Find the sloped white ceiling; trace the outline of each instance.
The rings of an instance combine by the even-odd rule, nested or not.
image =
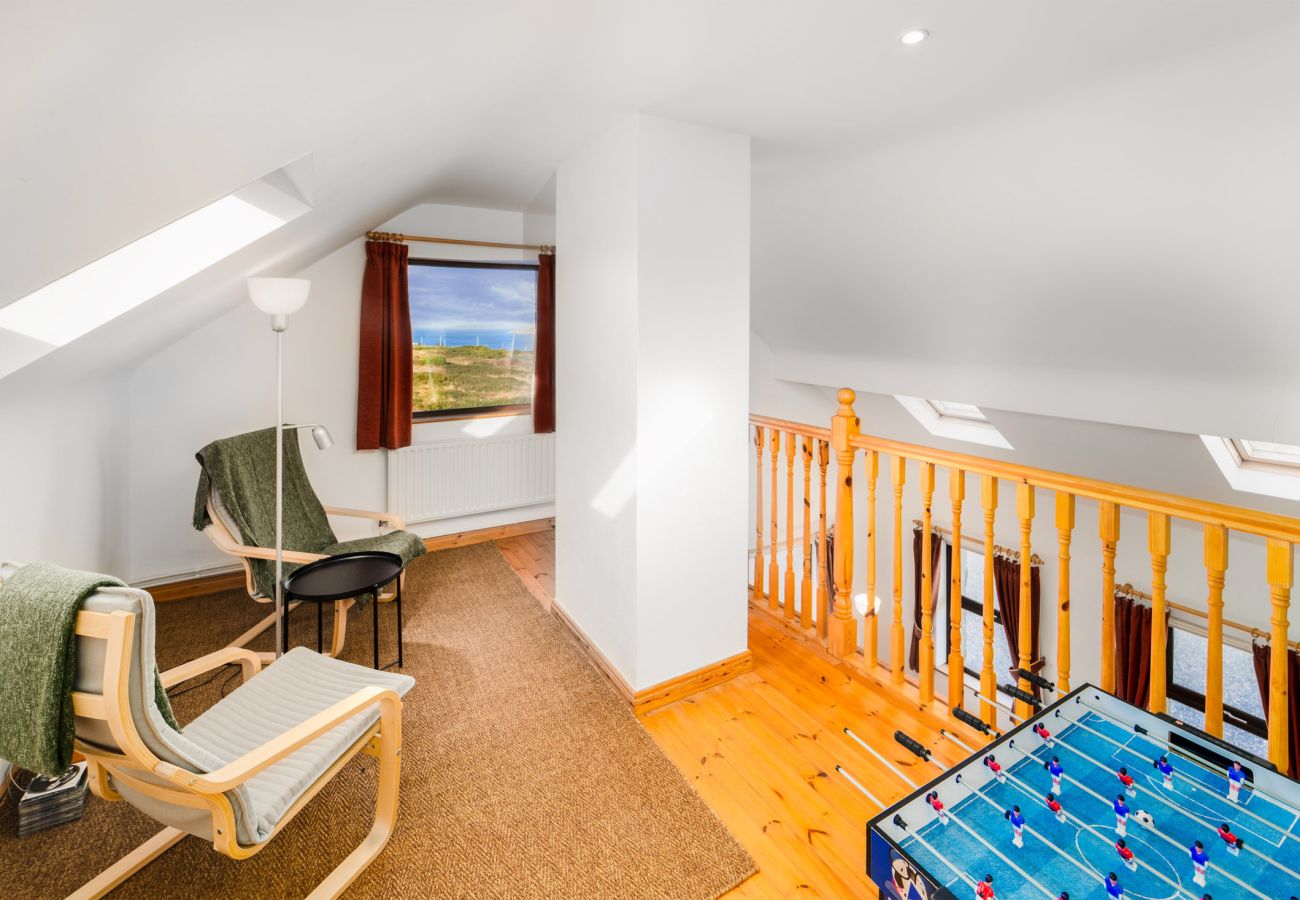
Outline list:
[[[35,365],[98,368],[127,365],[242,299],[243,276],[297,270],[401,210],[423,201],[526,209],[563,158],[618,117],[640,109],[752,134],[759,191],[754,230],[764,262],[755,267],[756,323],[784,362],[836,331],[845,342],[867,323],[875,339],[832,350],[878,359],[884,345],[904,361],[924,360],[912,322],[886,333],[869,312],[845,328],[840,312],[874,284],[869,310],[940,301],[939,291],[862,265],[895,249],[873,235],[891,232],[887,194],[906,194],[907,184],[863,185],[856,199],[829,215],[818,206],[829,187],[790,175],[822,170],[825,152],[860,146],[900,154],[911,140],[1178,59],[1273,28],[1298,14],[1288,2],[1136,4],[1122,0],[1005,0],[994,6],[922,0],[883,3],[831,0],[811,6],[778,0],[489,2],[394,0],[379,5],[331,0],[194,4],[121,0],[102,4],[11,4],[0,30],[0,253],[0,304],[4,304],[295,159],[312,156],[316,209],[215,267]],[[917,253],[943,257],[942,235],[927,231],[944,215],[921,216],[893,236]],[[896,35],[919,24],[934,32],[927,44],[904,49]],[[959,198],[967,192],[955,169],[940,193]],[[897,174],[931,176],[923,154]],[[988,273],[987,306],[1003,302],[995,273]],[[1011,356],[1002,344],[988,352],[996,367]],[[791,323],[782,302],[809,311]],[[978,153],[1000,153],[996,140]]]

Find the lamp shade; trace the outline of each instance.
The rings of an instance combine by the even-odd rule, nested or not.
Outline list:
[[[298,311],[306,303],[311,281],[307,279],[266,277],[247,278],[248,290],[253,303],[262,312],[273,315],[287,315]]]

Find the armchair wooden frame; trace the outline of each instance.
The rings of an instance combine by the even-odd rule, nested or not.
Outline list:
[[[126,784],[137,792],[165,802],[209,811],[214,849],[235,860],[254,856],[359,752],[378,757],[379,771],[374,822],[366,838],[308,895],[312,898],[336,898],[384,848],[391,834],[398,808],[402,701],[396,692],[378,687],[365,687],[218,770],[200,775],[158,759],[148,748],[134,725],[129,704],[129,681],[133,637],[138,616],[124,611],[101,613],[83,611],[76,616],[76,634],[107,641],[101,694],[73,692],[74,715],[104,721],[121,752],[110,752],[77,739],[75,749],[87,759],[90,785],[96,796],[112,801],[123,799],[113,785]],[[278,821],[264,842],[249,846],[238,843],[234,811],[226,793],[352,717],[372,707],[378,707],[381,717],[342,753]],[[78,900],[103,897],[187,835],[169,826],[69,896]],[[243,648],[227,647],[162,674],[163,686],[173,685],[226,664],[239,663],[245,682],[262,669],[259,655]],[[159,785],[146,774],[165,783]]]
[[[219,550],[239,560],[245,572],[246,588],[250,596],[258,602],[269,603],[271,598],[257,597],[251,563],[253,559],[274,561],[276,550],[242,544],[235,537],[226,519],[219,511],[213,487],[205,503],[210,523],[203,531]],[[392,513],[328,506],[323,508],[328,516],[366,519],[376,521],[381,528],[405,530],[406,524],[402,518]],[[347,613],[356,601],[348,599],[335,602],[330,654],[337,658],[342,652],[346,635]],[[322,554],[286,550],[281,553],[284,563],[305,564],[327,558]],[[242,636],[235,644],[241,646],[274,625],[275,617],[274,612]],[[379,602],[389,602],[395,598],[397,592],[390,590],[379,595]],[[268,662],[275,658],[275,653],[264,653],[261,658]],[[405,571],[399,577],[404,588]]]

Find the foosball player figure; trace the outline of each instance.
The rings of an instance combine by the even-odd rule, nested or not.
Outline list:
[[[1244,841],[1232,832],[1230,826],[1226,823],[1222,823],[1218,830],[1218,834],[1225,843],[1228,853],[1236,857],[1244,845]]]
[[[1137,871],[1137,863],[1133,851],[1127,845],[1125,839],[1121,838],[1115,842],[1115,848],[1124,864],[1132,871]]]
[[[1006,780],[1006,776],[1002,769],[1002,767],[996,760],[993,754],[984,756],[983,763],[991,771],[1000,784],[1005,784]]]
[[[926,800],[936,812],[940,823],[945,826],[948,824],[948,815],[940,798],[937,791],[933,791],[926,795]]]
[[[1124,800],[1124,795],[1117,795],[1112,807],[1116,817],[1116,831],[1118,836],[1122,837],[1126,836],[1126,822],[1130,811]]]
[[[1192,861],[1194,871],[1193,882],[1203,887],[1206,883],[1206,874],[1209,858],[1203,844],[1200,840],[1196,840],[1189,849],[1189,854]]]
[[[1243,767],[1239,761],[1233,761],[1227,771],[1228,787],[1227,799],[1231,802],[1237,803],[1239,798],[1239,794],[1246,776]]]
[[[1167,789],[1173,789],[1173,767],[1166,756],[1161,755],[1157,760],[1153,761],[1153,766],[1160,772],[1163,782],[1163,786]]]
[[[1127,767],[1121,767],[1117,773],[1117,778],[1123,786],[1126,794],[1131,798],[1135,798],[1137,793],[1134,784],[1134,780],[1128,772]]]
[[[1034,733],[1038,735],[1045,745],[1049,748],[1053,748],[1055,744],[1048,729],[1040,722],[1036,722],[1033,726]]]
[[[1012,827],[1013,837],[1012,844],[1018,848],[1023,848],[1023,831],[1025,819],[1019,806],[1015,806],[1004,812],[1004,818],[1008,820]]]
[[[976,883],[975,890],[976,900],[991,900],[995,897],[993,885],[993,876],[987,873],[982,880]]]
[[[1108,896],[1112,898],[1122,898],[1124,895],[1124,890],[1120,884],[1116,873],[1110,872],[1105,882],[1105,886]]]
[[[1061,805],[1057,800],[1054,794],[1049,792],[1045,798],[1045,802],[1048,809],[1053,812],[1058,822],[1065,823],[1066,817]]]

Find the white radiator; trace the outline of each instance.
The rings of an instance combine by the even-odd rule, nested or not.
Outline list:
[[[470,441],[462,440],[420,443],[389,453],[387,478],[388,508],[412,523],[551,502],[555,495],[554,434],[497,437]]]

